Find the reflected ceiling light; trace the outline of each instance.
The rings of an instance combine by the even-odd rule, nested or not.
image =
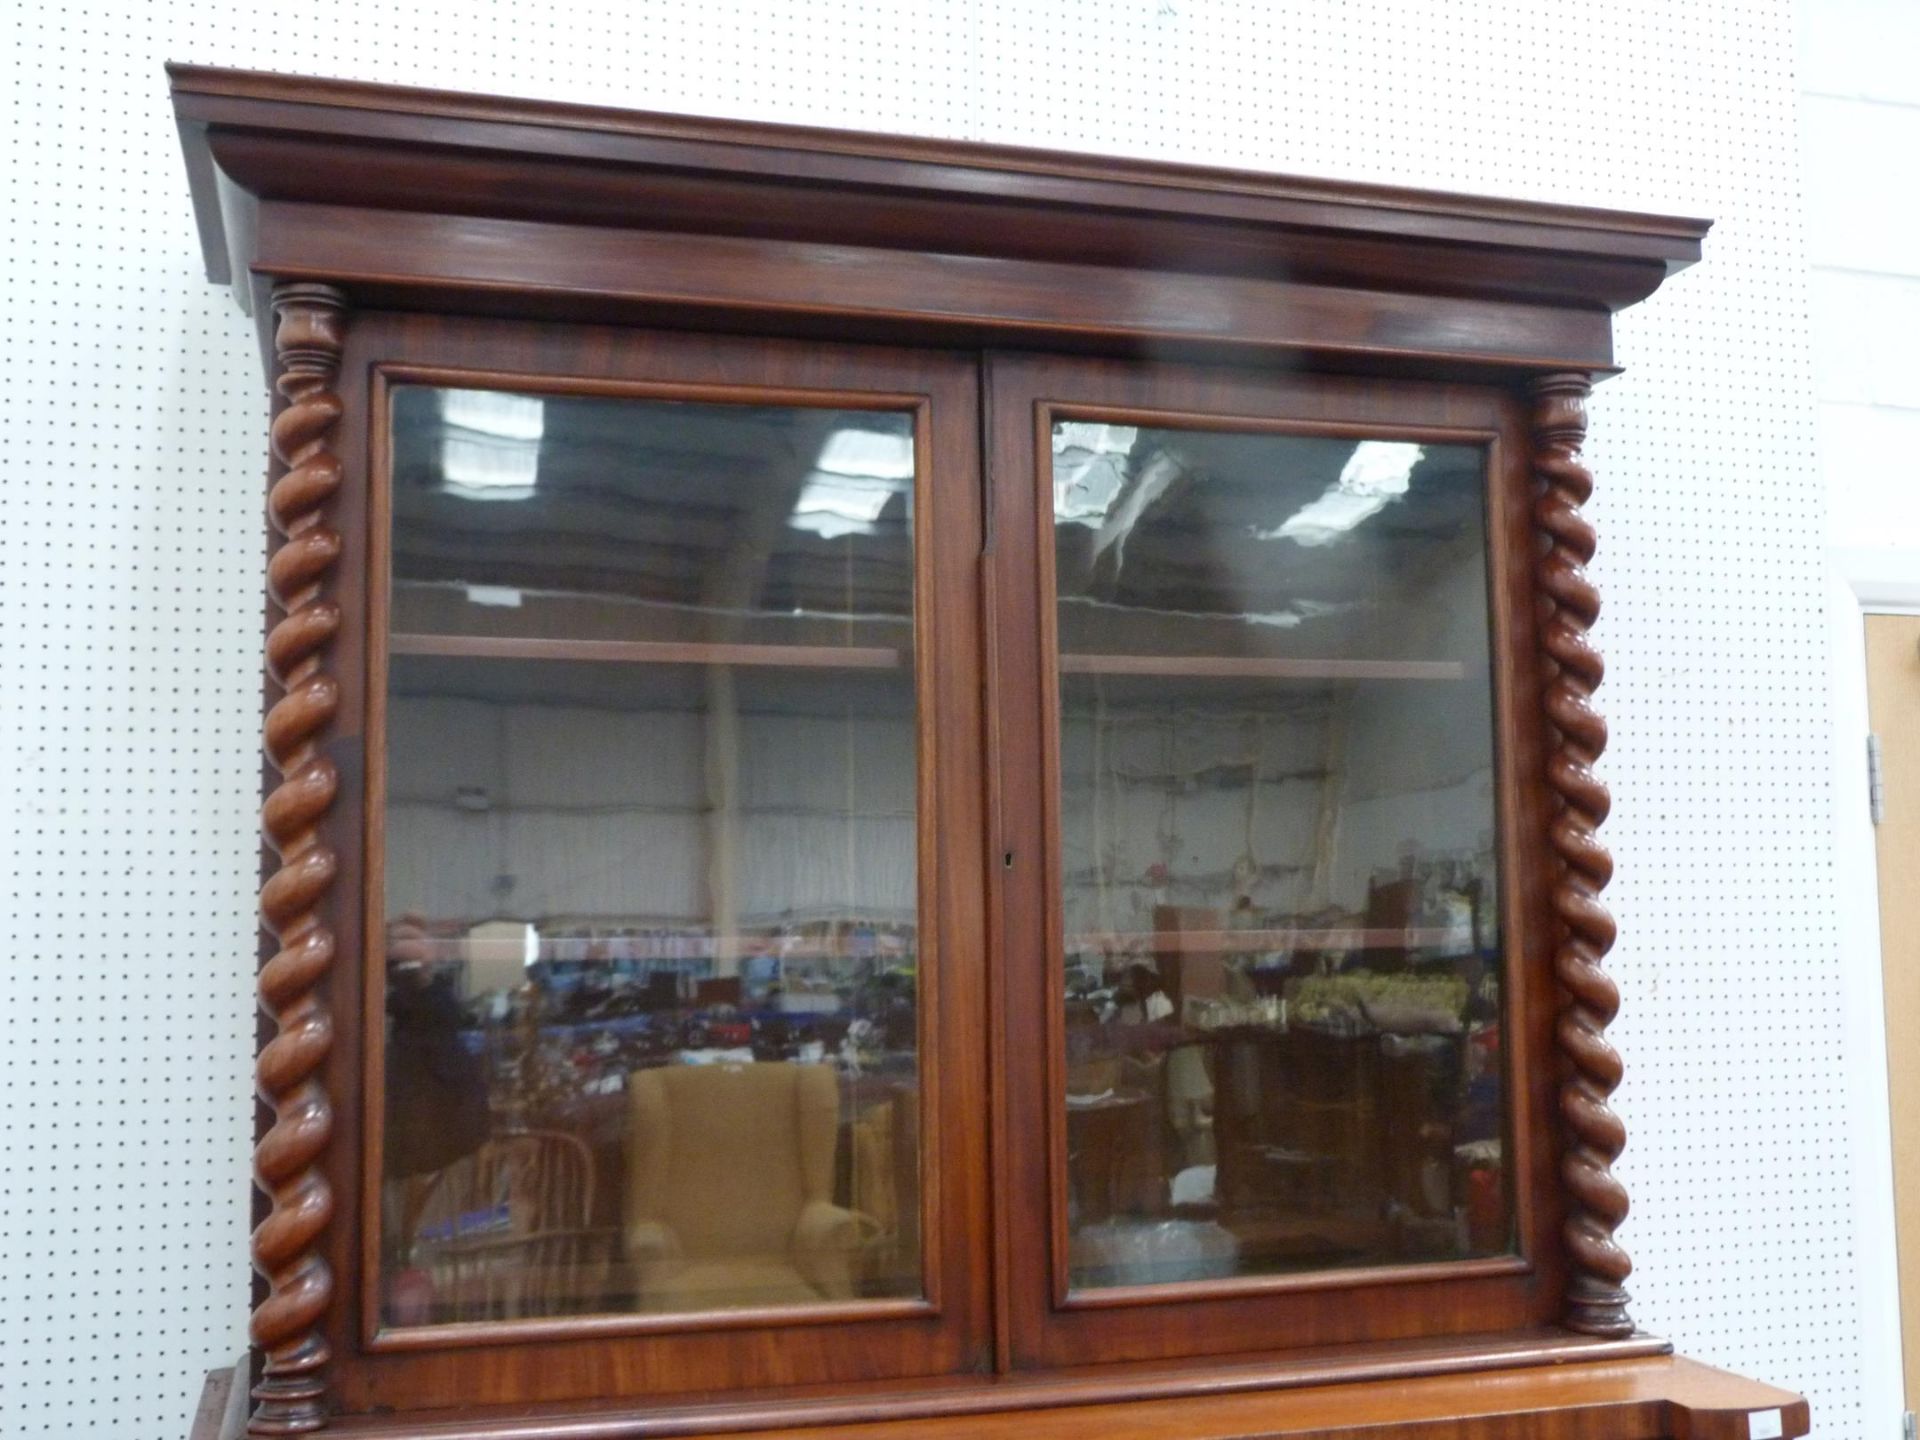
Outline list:
[[[1423,446],[1414,443],[1359,441],[1338,478],[1325,492],[1275,528],[1252,530],[1257,539],[1290,539],[1303,546],[1316,547],[1331,544],[1408,492],[1411,471],[1424,456]]]
[[[511,440],[538,441],[544,434],[544,401],[541,397],[515,394],[501,391],[465,389],[446,389],[439,392],[441,417],[445,426]]]
[[[910,432],[903,428],[887,430],[841,428],[828,436],[815,463],[816,471],[849,476],[898,480],[910,479],[915,471]]]
[[[1241,617],[1247,624],[1287,628],[1294,628],[1318,616],[1356,608],[1352,603],[1325,602],[1302,598],[1294,601],[1289,609],[1283,611],[1246,613]]]
[[[475,500],[517,500],[532,497],[537,480],[539,454],[544,432],[544,399],[495,391],[452,389],[439,392],[443,435],[440,458],[443,487],[448,493]]]
[[[445,491],[472,500],[517,500],[529,498],[535,493],[539,459],[537,446],[487,437],[448,434],[442,441],[441,472]]]
[[[1127,460],[1138,438],[1138,427],[1065,420],[1056,424],[1052,433],[1054,508],[1055,523],[1075,523],[1099,529],[1125,484]]]
[[[811,532],[827,540],[850,534],[872,535],[877,531],[876,522],[898,489],[894,482],[842,476],[824,476],[817,472],[808,479],[789,522],[792,528]]]
[[[464,588],[467,601],[472,604],[486,606],[510,608],[520,608],[523,603],[523,593],[518,587],[478,584],[467,584]]]
[[[914,464],[911,435],[904,430],[891,431],[845,428],[830,433],[806,480],[789,522],[791,527],[831,540],[849,534],[876,534],[876,522],[895,496],[910,493]]]

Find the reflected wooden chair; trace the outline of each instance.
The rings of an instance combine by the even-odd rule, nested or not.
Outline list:
[[[889,1278],[909,1276],[917,1271],[920,1249],[920,1219],[918,1199],[919,1129],[919,1095],[912,1086],[903,1086],[890,1096],[862,1108],[848,1128],[847,1187],[855,1212],[871,1218],[877,1232],[868,1247],[865,1279],[890,1294]]]
[[[591,1227],[594,1166],[591,1150],[581,1139],[561,1131],[530,1130],[500,1134],[488,1140],[476,1152],[436,1172],[419,1198],[411,1226],[410,1262],[430,1278],[436,1319],[479,1320],[575,1313],[600,1307],[615,1233]]]

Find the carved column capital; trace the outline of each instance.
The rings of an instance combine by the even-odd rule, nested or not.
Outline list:
[[[1564,372],[1538,376],[1528,386],[1532,404],[1530,427],[1537,449],[1564,445],[1577,453],[1583,443],[1587,429],[1586,399],[1591,392],[1590,376],[1577,372]]]
[[[330,504],[342,481],[342,464],[330,447],[344,406],[334,388],[344,338],[345,296],[330,286],[302,283],[275,288],[277,386],[286,402],[272,423],[272,451],[282,470],[269,492],[269,515],[280,539],[268,562],[269,592],[283,614],[267,634],[266,671],[283,693],[267,711],[264,749],[282,777],[264,803],[261,828],[281,861],[260,892],[261,920],[280,945],[258,975],[259,1003],[276,1028],[256,1061],[257,1090],[276,1118],[255,1149],[254,1173],[272,1208],[252,1237],[253,1262],[270,1289],[252,1316],[251,1337],[264,1359],[248,1436],[281,1436],[319,1430],[327,1423],[326,1370],[330,1357],[322,1328],[335,1286],[320,1247],[335,1206],[322,1166],[334,1118],[322,1078],[334,1031],[323,993],[336,948],[324,911],[340,867],[320,830],[340,788],[336,769],[322,747],[339,705],[339,685],[326,666],[342,616],[328,589],[343,541],[329,521]]]
[[[1622,1060],[1604,1036],[1619,1007],[1618,991],[1602,964],[1617,935],[1613,920],[1598,898],[1612,875],[1612,860],[1596,833],[1610,810],[1610,795],[1591,768],[1607,744],[1607,726],[1591,700],[1604,675],[1604,663],[1588,637],[1600,609],[1599,594],[1584,570],[1595,552],[1595,531],[1580,511],[1593,492],[1593,478],[1581,460],[1590,377],[1579,372],[1538,376],[1530,385],[1532,465],[1540,487],[1534,521],[1547,542],[1536,572],[1544,600],[1542,642],[1546,662],[1545,709],[1554,729],[1546,778],[1559,803],[1547,836],[1560,864],[1551,899],[1564,928],[1554,955],[1555,974],[1566,996],[1556,1027],[1556,1044],[1568,1067],[1558,1098],[1566,1139],[1560,1168],[1568,1200],[1564,1236],[1570,1275],[1562,1323],[1575,1331],[1610,1337],[1633,1333],[1624,1284],[1633,1266],[1613,1234],[1628,1212],[1627,1193],[1610,1168],[1625,1147],[1625,1129],[1607,1101],[1622,1077]]]

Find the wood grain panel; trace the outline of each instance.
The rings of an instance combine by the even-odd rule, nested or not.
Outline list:
[[[810,242],[1223,274],[1287,274],[1306,282],[1491,299],[1520,298],[1608,311],[1642,298],[1673,269],[1697,259],[1705,221],[1035,149],[672,115],[179,65],[168,68],[210,274],[221,281],[247,272],[244,210],[250,197],[628,228],[670,218],[669,229],[719,236],[771,235]],[[223,206],[215,165],[233,182]]]
[[[1260,355],[1286,351],[1361,364],[1429,365],[1442,360],[1504,368],[1610,367],[1607,314],[1510,300],[1481,301],[1303,284],[1267,275],[1225,276],[1137,272],[1072,262],[967,256],[776,239],[707,236],[459,215],[425,214],[272,200],[261,203],[253,263],[281,277],[324,275],[351,288],[364,304],[442,311],[499,311],[551,317],[949,345],[996,342],[1124,352]]]
[[[936,1394],[877,1394],[838,1401],[802,1401],[785,1415],[746,1406],[724,1415],[686,1410],[641,1415],[617,1406],[595,1406],[567,1415],[537,1412],[487,1417],[470,1413],[431,1424],[396,1416],[344,1418],[334,1432],[367,1440],[584,1440],[655,1440],[671,1436],[734,1434],[742,1440],[975,1440],[1014,1440],[1275,1440],[1279,1437],[1349,1437],[1370,1440],[1742,1440],[1764,1432],[1793,1440],[1810,1429],[1809,1407],[1795,1394],[1671,1356],[1596,1355],[1578,1362],[1544,1344],[1529,1356],[1468,1372],[1405,1377],[1336,1364],[1286,1380],[1248,1368],[1210,1371],[1210,1385],[1190,1396],[1160,1393],[1154,1375],[1027,1382],[1015,1379]],[[193,1440],[232,1440],[228,1432],[196,1429]]]

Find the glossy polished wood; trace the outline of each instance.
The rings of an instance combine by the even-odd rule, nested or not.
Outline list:
[[[1595,834],[1610,810],[1610,793],[1591,771],[1608,739],[1606,724],[1591,702],[1605,668],[1588,635],[1599,614],[1599,594],[1583,569],[1595,555],[1596,533],[1579,508],[1590,499],[1594,480],[1580,459],[1590,382],[1585,375],[1548,375],[1531,382],[1533,462],[1543,484],[1534,514],[1547,545],[1539,562],[1539,585],[1552,607],[1543,627],[1542,644],[1551,671],[1543,703],[1557,735],[1546,778],[1561,803],[1547,835],[1563,869],[1551,889],[1565,932],[1554,958],[1554,969],[1569,998],[1555,1035],[1570,1072],[1560,1094],[1560,1111],[1571,1140],[1561,1170],[1572,1202],[1564,1230],[1572,1269],[1564,1321],[1573,1330],[1610,1337],[1632,1333],[1624,1284],[1632,1264],[1613,1234],[1628,1212],[1627,1191],[1610,1169],[1625,1147],[1625,1127],[1606,1101],[1621,1080],[1622,1061],[1603,1033],[1619,1009],[1619,992],[1601,963],[1615,941],[1615,923],[1597,897],[1612,875],[1612,859]]]
[[[276,422],[277,601],[269,834],[280,848],[268,914],[282,942],[261,982],[280,1033],[262,1052],[261,1083],[278,1116],[261,1141],[272,1291],[254,1324],[267,1369],[256,1432],[540,1439],[791,1431],[825,1436],[1373,1433],[1444,1436],[1743,1435],[1747,1411],[1780,1407],[1787,1436],[1807,1424],[1798,1399],[1669,1360],[1625,1318],[1613,1082],[1601,817],[1592,619],[1581,397],[1612,366],[1611,315],[1699,257],[1706,222],[1029,150],[650,114],[176,66],[171,82],[207,268],[255,316],[287,402]],[[1504,1035],[1517,1255],[1077,1298],[1062,1279],[1060,1070],[1047,887],[1056,761],[1046,750],[1055,669],[1123,678],[1474,683],[1477,668],[1423,654],[1203,656],[1052,652],[1035,481],[1036,425],[1048,406],[1150,424],[1217,424],[1485,446],[1507,1014]],[[641,1315],[383,1330],[375,1301],[381,1144],[385,665],[404,654],[617,665],[644,662],[914,667],[920,688],[922,930],[935,944],[923,1020],[927,1298],[850,1322],[803,1310],[680,1325]],[[609,632],[462,637],[409,621],[390,641],[385,405],[398,383],[836,405],[880,397],[927,407],[916,430],[929,514],[912,642],[834,649]],[[1212,955],[1247,936],[1197,925],[1154,944]]]
[[[169,70],[209,276],[234,283],[250,306],[258,274],[349,281],[360,303],[558,317],[689,323],[856,338],[1047,343],[1055,348],[1315,354],[1353,365],[1605,369],[1612,363],[1606,312],[1643,298],[1672,270],[1697,259],[1706,222],[1024,149],[660,115],[176,65]]]
[[[1379,268],[1407,289],[1437,289],[1432,273],[1410,265],[1408,247],[1452,245],[1535,252],[1535,263],[1497,276],[1497,283],[1519,293],[1556,293],[1550,259],[1673,266],[1676,246],[1705,232],[1705,221],[1007,146],[707,118],[187,65],[168,68],[177,111],[185,124],[255,128],[266,137],[310,136],[325,172],[303,181],[320,195],[363,189],[390,209],[421,201],[456,214],[493,206],[506,213],[626,224],[653,199],[717,232],[885,238],[906,224],[913,245],[1138,264],[1146,250],[1139,224],[1194,219],[1322,232],[1324,261],[1309,274],[1317,284]],[[490,172],[462,167],[479,141],[545,161],[598,161],[612,173],[567,169],[553,194],[502,196],[483,188]],[[414,153],[382,173],[351,175],[352,166],[380,141],[420,142],[424,132],[446,141],[448,154]],[[1194,253],[1251,270],[1270,270],[1278,256],[1228,229]],[[995,233],[1014,205],[1079,213],[1069,232],[1034,224],[1017,235]],[[231,174],[266,188],[286,185],[289,177],[235,167]],[[1587,287],[1577,293],[1625,306],[1643,294]],[[1493,277],[1499,263],[1484,253],[1460,261]],[[267,105],[310,107],[308,115],[273,114]]]
[[[260,892],[261,917],[280,945],[258,974],[259,1003],[276,1028],[256,1061],[258,1091],[275,1118],[256,1146],[253,1171],[272,1208],[252,1237],[253,1262],[270,1287],[251,1317],[251,1338],[265,1356],[249,1435],[272,1436],[314,1431],[324,1425],[329,1348],[321,1328],[334,1299],[333,1273],[320,1249],[334,1213],[334,1191],[322,1170],[333,1128],[333,1108],[322,1072],[333,1046],[333,1018],[326,991],[337,943],[324,909],[338,876],[338,855],[323,832],[340,790],[339,771],[324,749],[341,697],[329,664],[342,613],[330,594],[345,542],[330,513],[345,470],[333,442],[343,405],[334,388],[342,351],[344,296],[332,287],[296,283],[275,289],[277,386],[286,402],[272,423],[272,450],[283,471],[272,487],[268,512],[281,539],[268,561],[269,591],[283,613],[266,638],[267,673],[282,692],[265,717],[265,752],[282,777],[262,807],[262,830],[281,862]]]
[[[1550,1345],[1524,1355],[1510,1351],[1496,1364],[1488,1350],[1475,1370],[1394,1379],[1390,1367],[1331,1364],[1280,1387],[1251,1367],[1211,1370],[1198,1394],[1168,1394],[1163,1378],[1147,1372],[1104,1380],[1003,1381],[991,1389],[992,1408],[978,1408],[978,1396],[894,1395],[801,1405],[782,1415],[743,1407],[722,1427],[689,1411],[642,1416],[602,1406],[568,1417],[527,1414],[426,1427],[395,1416],[342,1421],[334,1433],[374,1440],[433,1440],[455,1434],[477,1440],[651,1440],[655,1437],[731,1433],[743,1440],[904,1440],[1031,1436],[1051,1440],[1263,1440],[1283,1436],[1364,1436],[1372,1440],[1534,1440],[1546,1435],[1567,1440],[1744,1440],[1775,1423],[1784,1440],[1804,1435],[1810,1427],[1807,1403],[1797,1395],[1672,1356],[1633,1357],[1629,1348],[1579,1363],[1558,1363]],[[210,1374],[193,1440],[231,1440],[236,1432],[213,1424],[224,1375]]]
[[[867,1303],[856,1318],[839,1305],[679,1317],[632,1313],[438,1327],[382,1328],[372,1282],[378,1257],[381,1106],[354,1106],[354,1128],[330,1149],[327,1170],[336,1192],[361,1199],[334,1227],[328,1253],[343,1282],[326,1331],[337,1356],[333,1402],[341,1414],[638,1396],[657,1406],[694,1394],[814,1384],[852,1386],[979,1369],[990,1350],[986,1143],[976,1118],[985,1103],[983,941],[981,606],[975,557],[983,545],[975,371],[971,358],[937,351],[904,351],[386,313],[360,315],[347,340],[340,449],[366,462],[365,556],[347,555],[340,584],[364,599],[367,689],[343,703],[342,724],[367,738],[367,785],[344,788],[331,824],[337,848],[366,851],[364,876],[347,885],[355,942],[335,969],[334,1004],[360,1021],[343,1029],[327,1077],[337,1095],[383,1094],[384,926],[380,888],[387,839],[377,799],[385,792],[389,448],[382,420],[394,386],[412,384],[766,404],[913,409],[925,508],[918,533],[942,539],[919,546],[912,653],[919,692],[920,808],[945,822],[921,828],[923,1161],[928,1301]]]
[[[1100,266],[746,238],[580,227],[488,217],[421,215],[348,206],[268,204],[258,216],[253,265],[282,276],[327,275],[371,306],[579,321],[606,321],[888,343],[1019,344],[1056,350],[1269,361],[1285,356],[1369,371],[1435,373],[1444,365],[1502,371],[1611,365],[1606,314],[1527,302],[1484,303],[1353,289],[1324,289],[1269,277],[1157,272],[1143,285],[1140,273]]]
[[[1002,1055],[1046,1060],[1000,1063],[1007,1143],[995,1187],[1009,1197],[1000,1231],[1014,1366],[1067,1366],[1119,1360],[1150,1362],[1260,1348],[1274,1334],[1297,1346],[1371,1343],[1525,1328],[1552,1322],[1561,1308],[1555,1201],[1554,1079],[1541,1058],[1552,1054],[1554,916],[1539,905],[1553,875],[1526,807],[1547,764],[1546,734],[1535,694],[1532,481],[1523,408],[1500,387],[1406,382],[1391,386],[1333,377],[999,353],[990,356],[987,386],[992,413],[1021,417],[989,434],[997,533],[993,578],[999,815],[996,849],[1015,863],[1000,867],[995,967]],[[1519,1265],[1430,1264],[1431,1283],[1406,1284],[1397,1267],[1168,1287],[1164,1304],[1111,1306],[1083,1301],[1067,1283],[1065,1080],[1062,1014],[1058,745],[1058,695],[1053,675],[1051,480],[1042,472],[1055,414],[1133,424],[1152,413],[1160,424],[1476,444],[1487,447],[1486,491],[1501,868],[1509,1023],[1505,1047]]]

